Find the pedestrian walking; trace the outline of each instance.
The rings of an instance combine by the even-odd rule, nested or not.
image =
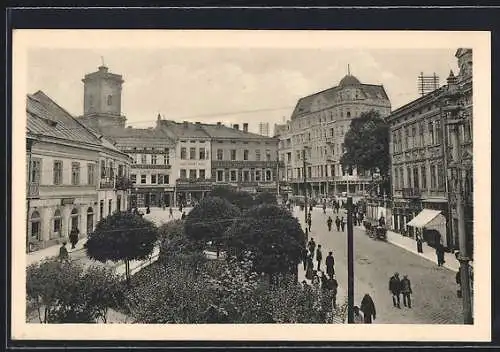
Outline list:
[[[181,215],[181,219],[184,220],[186,216],[185,212],[183,211]]]
[[[394,307],[401,308],[400,305],[401,284],[401,281],[399,277],[399,273],[396,272],[390,279],[389,282],[389,290],[391,293]]]
[[[302,258],[304,271],[306,271],[306,267],[307,261],[308,252],[307,248],[304,247],[302,250]]]
[[[315,243],[314,238],[311,238],[308,243],[308,248],[311,255],[313,257],[315,252],[316,246],[316,241]]]
[[[331,232],[332,223],[333,221],[331,217],[329,216],[327,220],[327,223],[328,231]]]
[[[309,233],[311,231],[312,221],[311,217],[310,216],[307,220],[308,229]]]
[[[150,212],[150,206],[148,205],[146,209],[146,214],[150,214],[151,210]]]
[[[344,218],[343,217],[342,215],[340,222],[341,226],[342,233],[343,232],[345,231],[345,225],[346,223]]]
[[[338,290],[338,282],[336,279],[335,275],[334,275],[327,281],[329,282],[328,286],[330,291],[332,303],[333,307],[335,308],[337,307],[336,302],[336,298]]]
[[[62,262],[69,261],[69,254],[66,248],[66,244],[68,244],[64,241],[61,246],[59,252],[59,254],[58,259]]]
[[[171,206],[170,205],[169,212],[169,218],[173,218],[173,210]]]
[[[373,300],[369,294],[365,294],[362,300],[360,305],[360,309],[363,313],[364,319],[364,323],[371,324],[374,319],[375,321],[376,317],[376,309]]]
[[[353,308],[354,318],[354,323],[357,324],[363,324],[364,322],[364,318],[362,313],[361,312],[359,307],[358,306],[354,306]]]
[[[165,211],[166,207],[165,203],[163,201],[162,203],[162,210]]]
[[[401,291],[403,298],[403,303],[405,307],[412,308],[411,305],[411,296],[412,292],[411,283],[407,275],[404,275],[402,280],[401,281]]]
[[[321,264],[322,258],[321,244],[318,244],[318,246],[316,252],[316,259],[318,264],[317,265],[317,271],[320,271]]]
[[[330,251],[325,261],[326,268],[326,272],[329,277],[332,278],[335,273],[334,267],[335,261],[334,262],[333,252]]]
[[[438,266],[443,266],[444,262],[445,264],[444,255],[444,246],[440,242],[436,245],[436,249],[437,261]]]
[[[380,227],[384,227],[385,225],[385,219],[383,215],[381,215],[379,219],[379,225]]]
[[[341,221],[337,215],[335,221],[335,222],[337,230],[338,231],[340,231]]]
[[[79,238],[79,231],[77,227],[73,227],[71,231],[69,236],[70,242],[72,246],[71,248],[74,250]]]
[[[305,275],[306,279],[311,280],[312,280],[313,276],[313,262],[312,253],[309,253],[307,257],[306,264],[306,273]]]
[[[416,236],[417,252],[419,253],[423,253],[423,249],[422,247],[423,243],[422,238],[420,234],[417,234]]]
[[[323,211],[325,215],[326,213],[326,203],[327,202],[323,203]]]

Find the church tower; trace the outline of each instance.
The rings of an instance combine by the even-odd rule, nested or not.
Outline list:
[[[102,64],[97,71],[92,73],[86,74],[82,81],[84,84],[84,113],[81,119],[91,127],[101,131],[108,128],[125,128],[126,117],[121,114],[121,100],[122,86],[124,81],[121,75],[110,73],[108,68]]]

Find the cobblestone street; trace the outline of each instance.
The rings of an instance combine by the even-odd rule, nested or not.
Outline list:
[[[359,305],[364,294],[369,293],[374,300],[377,310],[377,318],[373,323],[418,324],[462,324],[462,303],[456,294],[455,273],[413,253],[387,242],[373,240],[362,230],[355,227],[354,232],[355,271],[354,293],[355,305]],[[317,243],[322,245],[323,261],[329,251],[333,251],[335,262],[335,271],[339,285],[339,294],[338,299],[342,301],[342,295],[347,295],[347,233],[337,232],[334,225],[331,232],[328,232],[326,221],[329,214],[334,221],[336,214],[332,214],[332,210],[327,208],[327,215],[323,215],[323,209],[315,208],[312,215],[312,222],[311,235]],[[406,273],[411,281],[413,291],[412,300],[412,309],[405,308],[401,303],[402,309],[393,308],[392,299],[388,287],[389,278],[397,271],[401,278]],[[303,225],[304,214],[296,208],[295,214]],[[299,266],[299,272],[303,278],[303,267]],[[322,262],[322,270],[326,269]],[[346,213],[342,214],[347,219]]]

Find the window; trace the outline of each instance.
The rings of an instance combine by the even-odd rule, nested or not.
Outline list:
[[[435,143],[434,127],[434,123],[433,122],[429,122],[428,125],[429,141],[430,145],[434,145]]]
[[[201,169],[198,171],[199,177],[200,179],[204,179],[206,178],[206,174],[205,169]]]
[[[194,180],[195,179],[196,179],[197,174],[197,170],[195,169],[193,170],[189,170],[189,178]]]
[[[261,181],[261,172],[260,170],[256,170],[255,173],[255,181]]]
[[[119,177],[124,176],[124,167],[123,165],[119,165],[118,168],[118,175]]]
[[[62,178],[63,162],[61,161],[54,161],[53,168],[53,181],[54,185],[58,185],[62,184]],[[90,163],[89,166],[91,165]]]
[[[418,167],[414,167],[413,170],[413,178],[414,188],[419,188],[419,169]]]
[[[424,140],[424,126],[426,126],[422,123],[420,123],[419,126],[419,146],[422,147],[423,147],[425,143]]]
[[[405,144],[404,146],[405,150],[409,148],[409,138],[410,132],[408,126],[405,130]]]
[[[31,228],[30,234],[32,239],[39,241],[41,240],[41,222],[40,215],[38,211],[34,211],[31,216],[30,220]]]
[[[271,170],[266,170],[266,181],[271,181],[272,179],[272,175]]]
[[[416,125],[415,124],[412,126],[411,141],[411,148],[415,148],[417,144],[416,141],[416,137],[417,133],[416,129]]]
[[[407,187],[410,188],[412,187],[411,177],[412,173],[412,170],[409,166],[407,169]]]
[[[431,189],[436,189],[437,187],[437,174],[436,165],[431,165],[430,169],[431,173]]]
[[[231,181],[233,182],[237,181],[236,176],[236,170],[231,170],[230,173],[231,177]]]
[[[243,156],[243,160],[248,160],[249,154],[249,150],[244,150]]]
[[[112,214],[112,201],[111,198],[108,202],[108,215]]]
[[[147,175],[143,174],[141,176],[141,184],[146,184],[146,176]]]
[[[151,157],[151,163],[152,165],[156,165],[157,163],[157,156],[156,154],[152,154]]]
[[[73,162],[72,165],[72,179],[71,184],[74,185],[79,185],[80,183],[80,163],[78,162]]]
[[[87,166],[87,171],[88,175],[87,176],[87,180],[89,185],[94,185],[96,180],[95,179],[95,164],[93,164],[89,163]]]
[[[107,103],[108,107],[110,105],[112,105],[112,95],[108,95],[107,98]]]
[[[41,160],[39,159],[32,159],[31,162],[31,169],[30,182],[35,182],[35,183],[40,181],[41,171]]]
[[[136,183],[137,181],[137,175],[135,174],[131,174],[130,177],[132,183]]]
[[[180,169],[180,178],[184,179],[187,178],[187,170],[185,169]]]
[[[234,160],[232,161],[236,160],[236,149],[235,151],[234,149],[230,151],[231,160]]]
[[[471,140],[472,134],[471,129],[471,125],[470,121],[466,121],[464,125],[464,140],[468,142],[469,141]]]
[[[152,174],[151,177],[151,184],[156,184],[157,182],[157,176],[156,174]]]
[[[243,181],[245,182],[249,182],[250,180],[250,172],[248,170],[244,170],[246,171],[243,171]]]
[[[399,172],[399,177],[400,183],[399,187],[400,189],[404,188],[405,184],[404,186],[404,172],[402,167],[400,167]]]
[[[261,161],[261,153],[260,149],[258,149],[255,151],[256,155],[256,161]]]
[[[271,152],[268,148],[266,151],[266,161],[271,161]]]
[[[399,170],[395,169],[394,174],[394,188],[397,189],[398,189],[399,185],[399,178],[398,171]]]
[[[164,175],[162,174],[158,174],[158,184],[164,184]]]
[[[223,160],[223,150],[221,149],[217,149],[217,160]]]
[[[141,164],[147,164],[147,156],[146,154],[142,154],[141,157]]]
[[[347,117],[351,117],[351,112],[349,111],[347,111]]]
[[[220,170],[217,170],[217,182],[222,182],[224,179],[224,171]]]
[[[423,166],[421,168],[421,186],[424,191],[427,187],[426,168],[427,167]]]
[[[195,160],[196,158],[196,149],[195,147],[191,147],[190,150],[190,160]]]
[[[114,176],[114,167],[113,162],[110,162],[109,165],[109,175],[112,179]]]
[[[56,209],[54,213],[53,220],[53,238],[57,237],[62,235],[61,231],[62,229],[62,220],[61,213],[59,209]]]
[[[100,200],[100,213],[99,217],[101,221],[102,220],[104,216],[104,200]]]
[[[437,165],[437,183],[438,181],[437,188],[440,190],[444,190],[445,186],[444,183],[444,171],[442,165]]]
[[[288,152],[287,155],[287,162],[290,163],[291,163],[292,159],[291,156],[291,152]]]
[[[169,175],[163,175],[163,182],[164,184],[168,184],[170,183],[169,180]]]
[[[181,160],[186,160],[186,156],[187,156],[186,154],[187,152],[185,147],[181,147]]]
[[[200,148],[199,151],[199,160],[205,160],[206,158],[206,152],[205,148]]]
[[[435,135],[436,144],[440,144],[442,140],[441,131],[441,125],[440,121],[435,121],[435,126],[436,130]]]

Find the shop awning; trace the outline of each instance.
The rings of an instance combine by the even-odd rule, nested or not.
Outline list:
[[[423,209],[418,215],[409,222],[408,221],[407,226],[410,226],[420,228],[428,227],[430,225],[434,225],[434,220],[438,220],[440,223],[439,219],[440,220],[438,216],[440,215],[441,211],[428,209]]]

